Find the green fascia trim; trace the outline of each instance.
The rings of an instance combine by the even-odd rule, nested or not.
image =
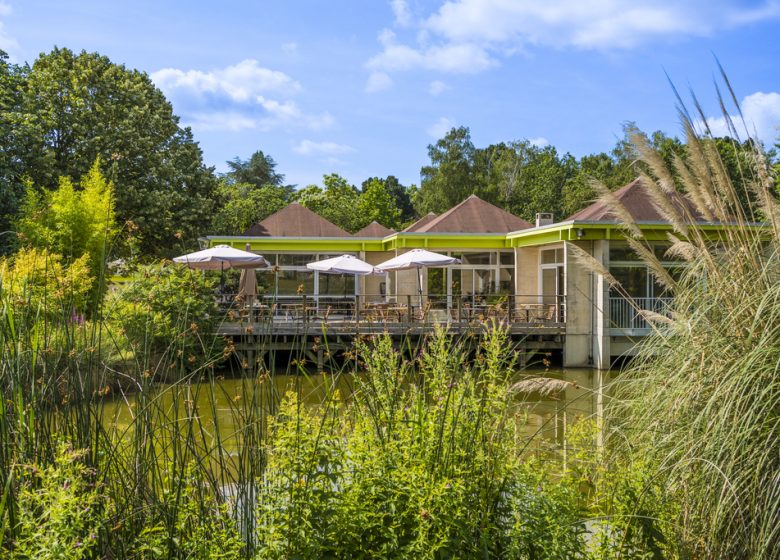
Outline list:
[[[252,251],[259,251],[344,252],[364,251],[375,252],[417,248],[436,249],[502,249],[510,248],[505,234],[430,234],[396,233],[382,239],[358,238],[317,238],[226,236],[210,236],[206,238],[210,246],[226,244],[243,250],[248,242]]]
[[[593,223],[566,222],[547,226],[514,232],[507,235],[507,241],[510,247],[522,247],[549,244],[563,241],[616,240],[622,240],[626,237],[624,231],[618,224],[591,222]],[[650,224],[637,224],[647,241],[668,241],[668,234],[674,231],[670,224],[662,223],[654,223]],[[712,239],[717,239],[721,233],[729,229],[732,224],[701,224],[696,226]],[[764,228],[767,226],[760,224],[752,224],[747,227],[756,228]]]
[[[423,234],[413,233],[398,233],[387,237],[383,240],[385,244],[386,250],[422,248],[431,249],[500,249],[510,248],[505,234],[439,234],[427,233]]]
[[[248,243],[252,251],[289,251],[312,252],[345,252],[368,251],[385,251],[382,239],[350,238],[303,238],[261,237],[211,236],[207,238],[210,246],[221,244],[226,244],[239,249],[244,249]]]

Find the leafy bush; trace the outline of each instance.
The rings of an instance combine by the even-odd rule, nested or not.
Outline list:
[[[163,264],[143,267],[131,277],[127,283],[116,290],[107,303],[105,312],[109,322],[134,351],[139,351],[140,355],[174,353],[187,363],[194,364],[202,358],[203,352],[209,350],[210,335],[219,318],[219,312],[214,299],[214,280],[200,273],[177,266]],[[202,339],[202,333],[206,333],[206,337]]]
[[[17,468],[18,475],[22,480],[19,490],[16,515],[18,520],[13,547],[13,557],[22,560],[79,560],[83,558],[91,558],[98,545],[98,535],[106,501],[96,481],[96,472],[85,465],[82,459],[86,452],[74,450],[64,445],[59,448],[54,464],[41,468],[34,465]]]
[[[40,319],[70,319],[83,313],[87,306],[88,295],[95,280],[90,271],[87,254],[78,258],[66,265],[62,256],[43,249],[32,248],[21,250],[13,256],[0,262],[0,293],[13,307],[17,317],[33,321]]]
[[[288,394],[270,427],[268,465],[260,493],[258,544],[260,558],[306,557],[393,558],[507,557],[518,558],[572,558],[585,552],[577,489],[566,480],[556,482],[523,463],[517,450],[521,447],[515,405],[506,380],[512,369],[505,350],[505,333],[497,329],[482,347],[473,365],[467,362],[462,346],[452,345],[441,331],[419,357],[419,369],[413,375],[410,363],[403,360],[387,336],[359,347],[357,355],[367,369],[351,401],[344,403],[336,393],[320,408],[307,410],[293,394]]]

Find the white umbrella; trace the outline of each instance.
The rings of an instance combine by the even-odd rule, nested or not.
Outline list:
[[[237,268],[266,268],[271,265],[263,256],[231,247],[227,245],[218,245],[207,249],[173,258],[173,262],[186,264],[191,268],[199,269],[224,270],[232,267]]]
[[[186,264],[189,268],[209,270],[219,270],[223,273],[225,269],[232,268],[266,268],[271,265],[263,256],[231,247],[227,245],[217,245],[210,248],[173,258],[173,261],[177,263]],[[220,283],[223,287],[224,280],[221,275]]]
[[[315,270],[326,273],[339,274],[352,274],[362,276],[376,274],[384,274],[384,271],[378,270],[372,265],[358,258],[351,255],[342,255],[340,256],[331,258],[306,264],[306,267],[311,270]]]
[[[422,308],[422,274],[421,269],[427,267],[440,267],[460,263],[459,259],[436,253],[422,249],[414,249],[375,266],[377,269],[385,271],[392,270],[418,269],[418,286],[420,298],[420,304]]]

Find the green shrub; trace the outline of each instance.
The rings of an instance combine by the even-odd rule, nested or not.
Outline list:
[[[474,362],[467,362],[463,345],[452,343],[444,331],[434,336],[420,356],[415,373],[393,347],[389,336],[358,346],[357,358],[365,367],[365,375],[358,380],[356,393],[345,403],[334,393],[321,407],[311,410],[303,406],[294,393],[288,395],[270,428],[267,471],[261,485],[258,527],[258,554],[260,558],[575,558],[585,551],[577,488],[568,479],[557,481],[521,460],[518,412],[507,382],[513,366],[506,356],[506,333],[497,329],[482,345]]]
[[[213,279],[202,274],[182,267],[164,264],[143,267],[130,277],[127,283],[117,288],[106,303],[105,312],[108,321],[118,340],[129,345],[139,355],[159,355],[167,352],[175,355],[191,366],[200,362],[213,341],[211,334],[220,317],[213,293],[215,283]]]
[[[97,482],[96,472],[85,465],[83,459],[85,452],[76,451],[64,445],[59,448],[54,464],[41,468],[33,464],[16,469],[21,482],[18,491],[16,510],[17,525],[14,530],[13,557],[22,560],[78,560],[91,557],[97,547],[106,501]]]

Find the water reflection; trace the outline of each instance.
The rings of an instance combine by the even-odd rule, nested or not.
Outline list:
[[[117,437],[125,439],[135,428],[136,418],[145,414],[156,424],[165,423],[173,430],[190,418],[196,417],[204,428],[203,443],[223,446],[230,450],[236,450],[242,429],[249,423],[264,423],[269,413],[275,411],[284,394],[291,391],[298,395],[301,402],[311,405],[321,404],[329,393],[337,390],[343,398],[349,398],[356,386],[356,378],[351,374],[346,373],[335,376],[317,375],[279,375],[237,379],[220,379],[211,383],[192,383],[160,386],[154,395],[141,402],[139,395],[132,395],[109,402],[103,410],[104,425]],[[527,436],[538,438],[542,441],[562,443],[566,427],[572,423],[594,415],[596,403],[593,369],[568,369],[564,370],[527,370],[517,374],[518,381],[532,375],[559,379],[567,382],[563,390],[544,395],[537,391],[519,391],[516,396],[519,420]]]

